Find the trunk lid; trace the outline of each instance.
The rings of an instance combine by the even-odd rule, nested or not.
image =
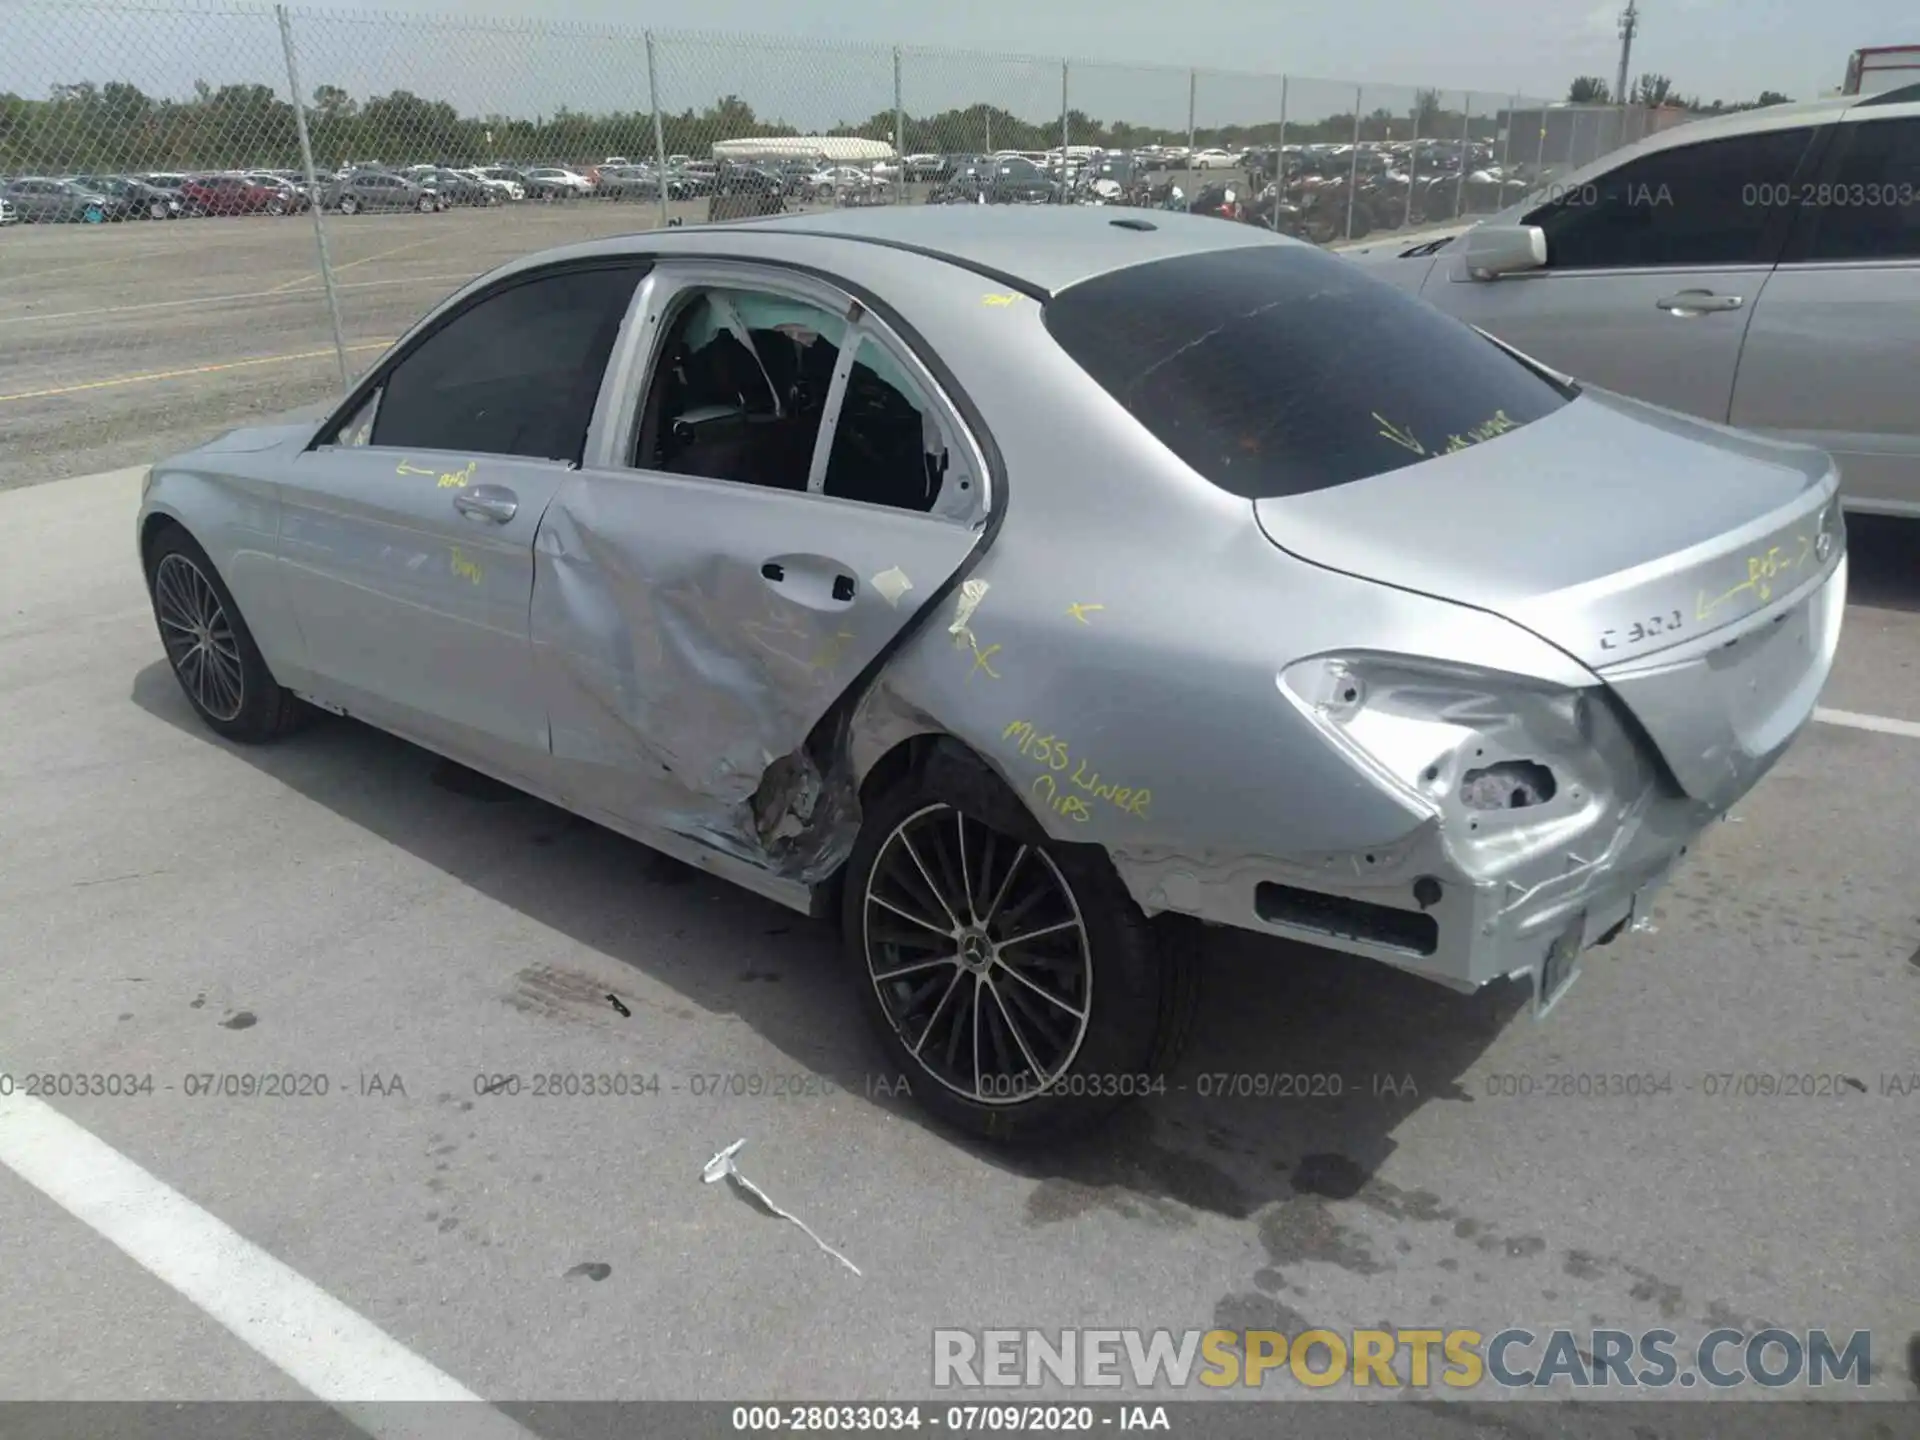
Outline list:
[[[1591,389],[1571,404],[1519,429],[1418,464],[1311,493],[1255,500],[1257,520],[1272,543],[1310,563],[1503,615],[1593,668],[1635,715],[1687,793],[1718,806],[1745,791],[1805,721],[1831,664],[1844,588],[1824,585],[1844,563],[1845,540],[1834,464],[1818,449],[1769,441]]]

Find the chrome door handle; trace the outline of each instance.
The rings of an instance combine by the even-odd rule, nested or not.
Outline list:
[[[480,485],[464,488],[454,496],[455,507],[464,514],[502,524],[510,522],[518,511],[517,496],[507,488],[491,485]]]
[[[1720,295],[1707,290],[1688,290],[1656,300],[1656,308],[1681,316],[1732,311],[1741,308],[1744,303],[1743,297],[1736,295]]]

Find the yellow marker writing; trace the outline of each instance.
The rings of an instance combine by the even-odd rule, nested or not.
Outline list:
[[[1088,617],[1090,613],[1105,609],[1104,604],[1080,602],[1069,605],[1067,613],[1082,624],[1090,624]]]
[[[1705,591],[1699,592],[1696,613],[1698,619],[1704,620],[1714,611],[1743,593],[1752,592],[1763,605],[1770,600],[1778,579],[1803,565],[1813,553],[1814,545],[1811,537],[1804,534],[1796,537],[1800,543],[1798,555],[1791,554],[1789,547],[1776,545],[1764,552],[1746,558],[1747,576],[1743,581],[1716,597],[1709,598]]]
[[[982,304],[989,306],[1003,307],[1012,305],[1018,297],[1013,293],[988,293],[982,297]]]
[[[411,466],[410,462],[404,459],[397,466],[396,473],[402,475],[435,476],[438,472]]]
[[[1425,456],[1429,453],[1424,445],[1409,431],[1404,430],[1376,412],[1371,414],[1381,427],[1378,432],[1381,436],[1417,455]]]
[[[451,551],[451,570],[454,575],[467,579],[474,585],[482,584],[482,571],[480,566],[465,555],[459,547],[453,547]]]

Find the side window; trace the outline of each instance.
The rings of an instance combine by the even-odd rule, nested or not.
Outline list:
[[[835,424],[822,493],[863,502],[923,512],[934,511],[937,499],[955,499],[961,486],[970,486],[970,477],[954,476],[955,496],[941,496],[951,451],[934,406],[924,396],[919,387],[873,337],[861,338]]]
[[[380,447],[453,450],[579,462],[605,366],[641,271],[630,267],[551,274],[511,286],[459,315],[411,351],[386,378],[370,441]]]
[[[698,293],[679,307],[660,349],[647,393],[633,459],[637,467],[804,492],[845,325],[840,318],[814,305],[763,292],[712,288]]]
[[[1838,138],[1839,159],[1830,176],[1798,199],[1814,208],[1812,241],[1806,258],[1813,260],[1920,259],[1920,116],[1842,125]]]
[[[1726,266],[1771,262],[1781,239],[1777,222],[1788,208],[1790,184],[1815,132],[1805,127],[1677,146],[1626,164],[1578,187],[1526,218],[1546,231],[1548,264],[1551,269],[1622,268],[1644,266]]]

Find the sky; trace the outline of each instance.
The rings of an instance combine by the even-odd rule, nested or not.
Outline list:
[[[1352,110],[1355,83],[1364,83],[1363,108],[1408,109],[1416,85],[1473,94],[1476,113],[1513,95],[1561,99],[1575,74],[1615,78],[1620,5],[1589,0],[1334,0],[1283,8],[1231,0],[964,0],[836,0],[809,8],[775,0],[390,0],[384,16],[310,0],[293,12],[304,90],[337,83],[359,98],[401,87],[453,103],[466,114],[548,114],[563,104],[582,110],[649,109],[644,27],[658,32],[654,68],[664,109],[702,108],[726,92],[804,128],[860,119],[894,104],[893,45],[909,47],[900,67],[904,107],[923,114],[982,99],[1035,119],[1060,112],[1063,55],[1071,104],[1099,119],[1184,126],[1189,108],[1189,66],[1202,68],[1192,103],[1199,125],[1271,120],[1279,110],[1279,75],[1288,74],[1288,112],[1303,119]],[[286,74],[271,13],[217,0],[129,0],[136,9],[68,0],[0,0],[0,89],[40,97],[57,81],[127,79],[153,94],[186,95],[194,82],[262,81],[285,93]],[[1920,6],[1898,0],[1644,0],[1630,71],[1666,74],[1679,92],[1737,102],[1771,88],[1803,99],[1838,87],[1851,49],[1920,40]]]

